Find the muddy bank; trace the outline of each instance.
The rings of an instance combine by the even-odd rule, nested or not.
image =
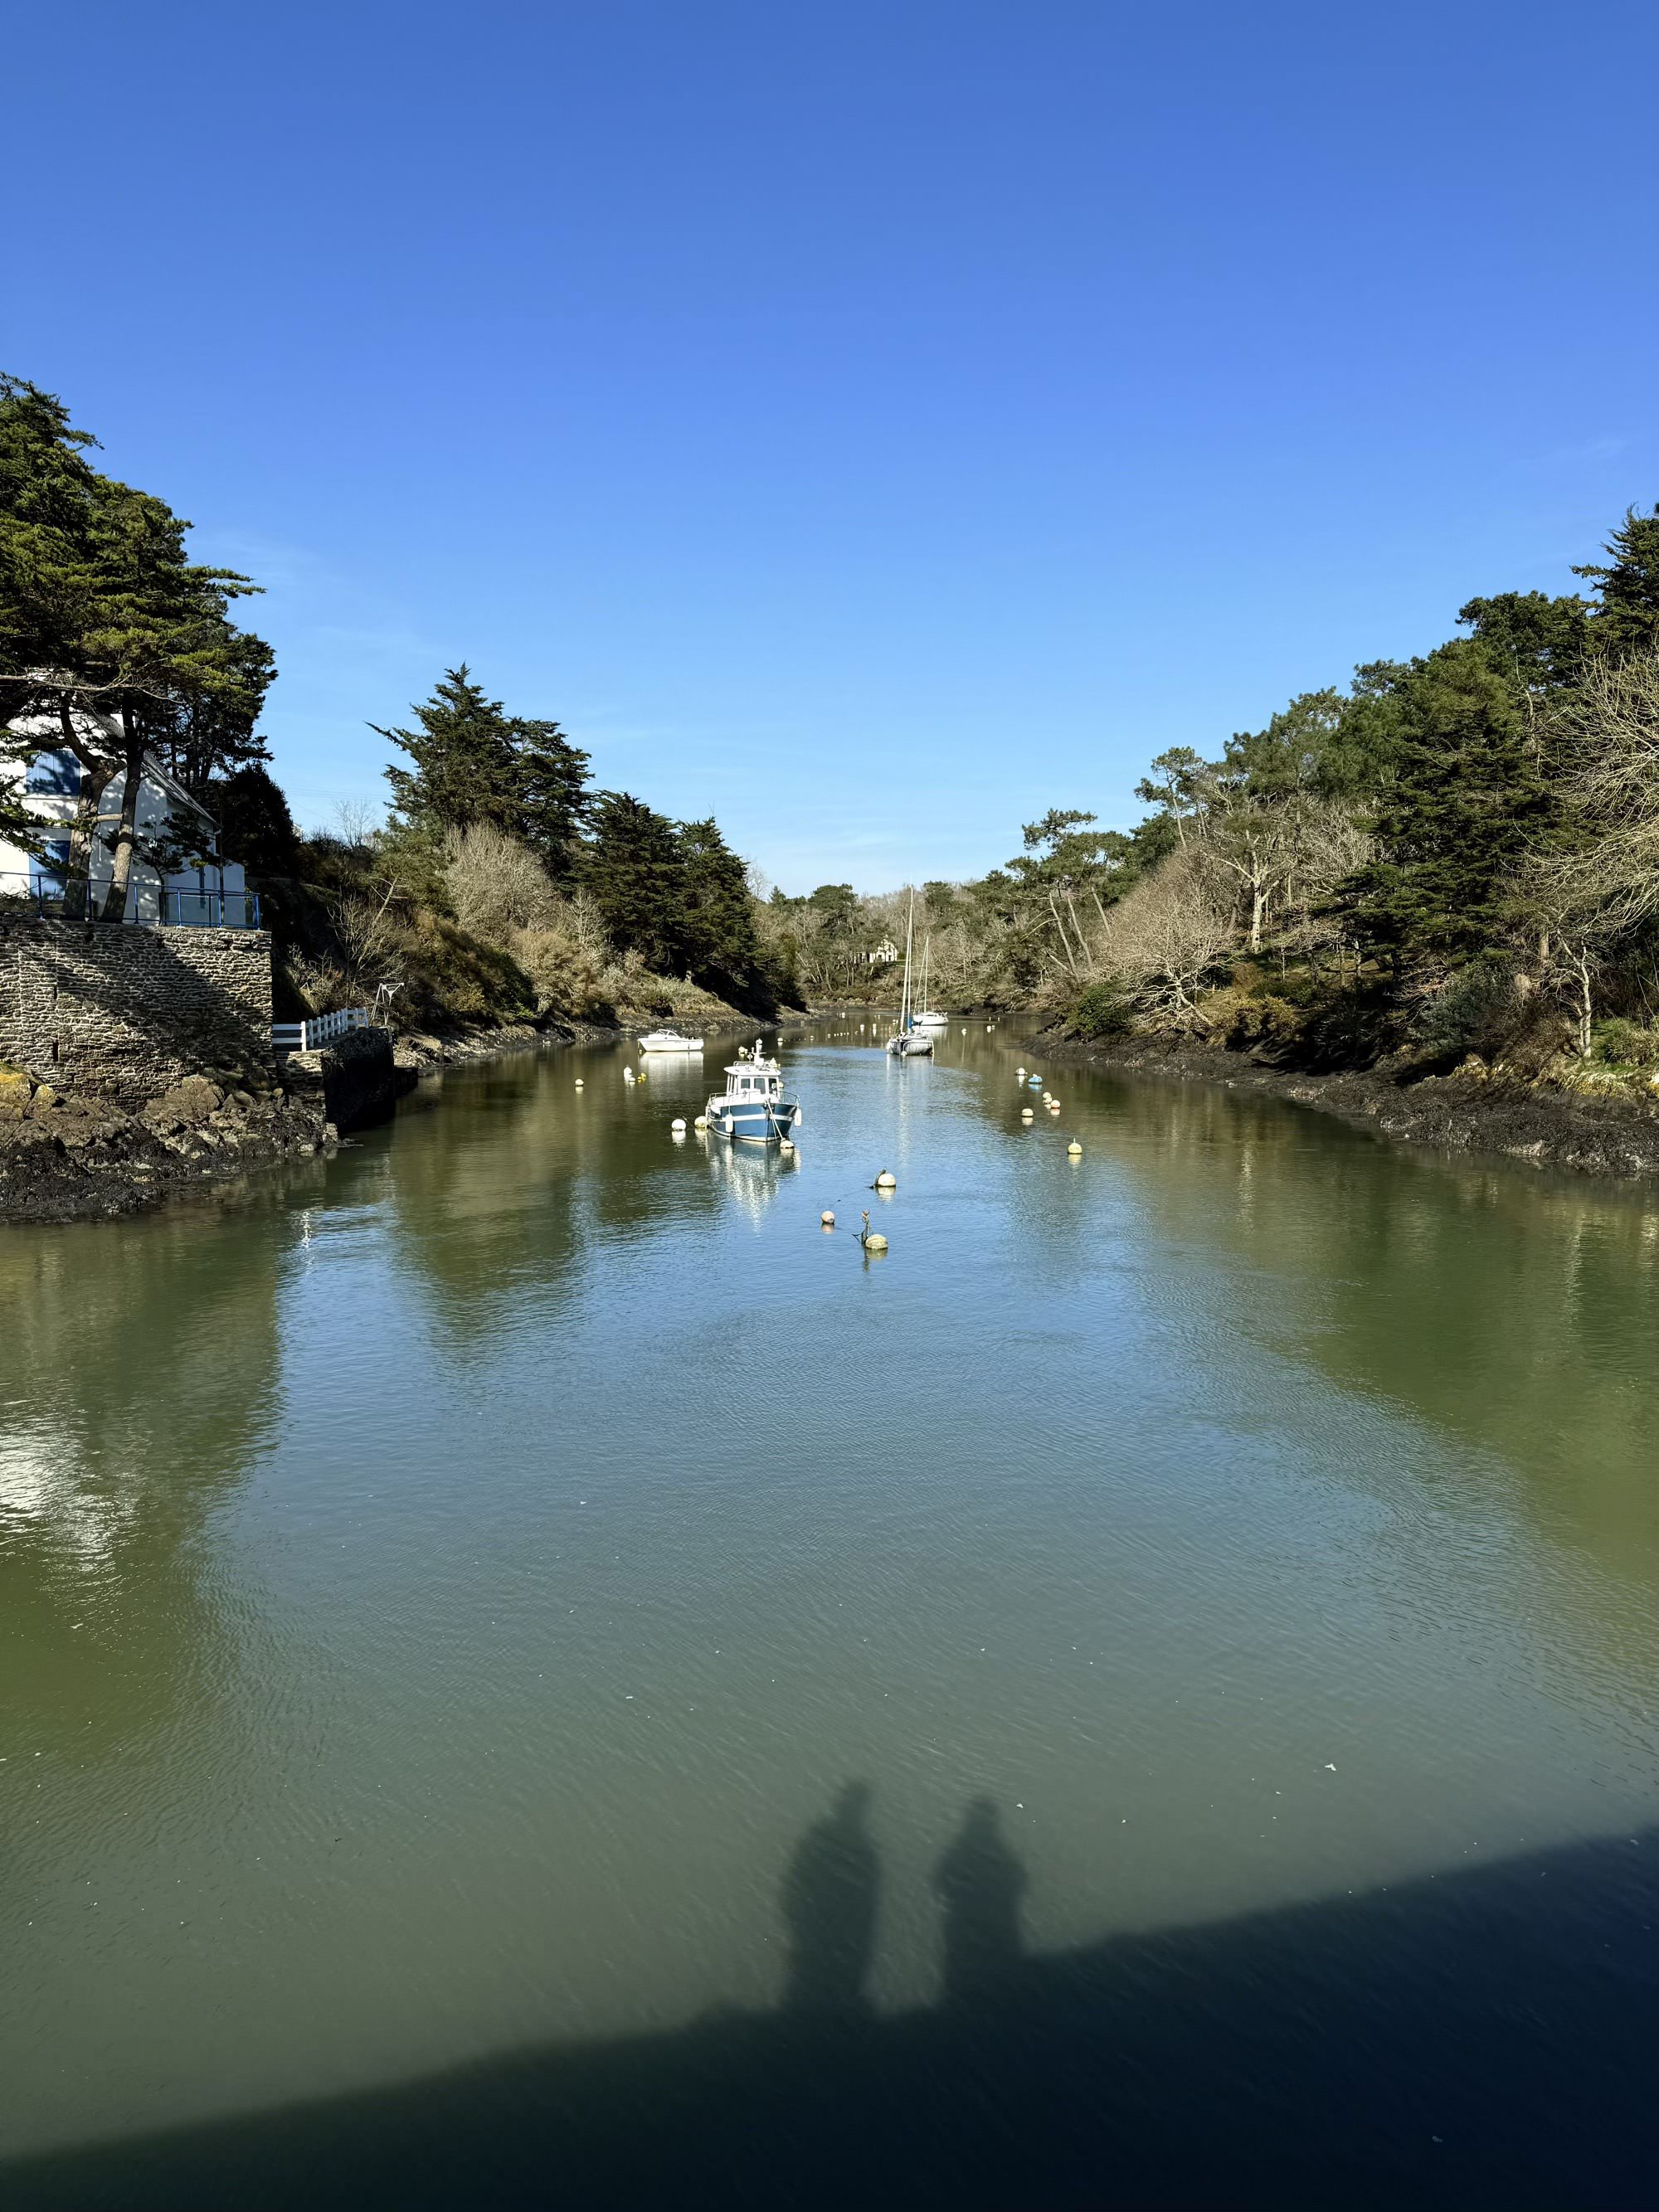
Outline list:
[[[1590,1097],[1515,1078],[1471,1070],[1438,1076],[1379,1069],[1316,1073],[1258,1063],[1244,1053],[1159,1039],[1127,1039],[1092,1047],[1040,1032],[1029,1037],[1030,1048],[1049,1060],[1203,1082],[1272,1095],[1330,1114],[1396,1141],[1503,1156],[1525,1164],[1626,1179],[1659,1175],[1659,1097],[1620,1091]]]

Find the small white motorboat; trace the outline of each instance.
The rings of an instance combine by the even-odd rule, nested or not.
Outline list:
[[[700,1036],[688,1036],[671,1028],[647,1033],[638,1040],[640,1048],[642,1053],[702,1053],[705,1048],[705,1041]]]

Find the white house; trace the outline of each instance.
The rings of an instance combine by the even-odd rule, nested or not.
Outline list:
[[[136,817],[140,846],[159,840],[183,817],[198,824],[202,864],[167,872],[134,854],[124,920],[131,924],[251,927],[258,926],[258,900],[246,887],[243,867],[216,857],[216,827],[209,814],[148,754]],[[47,916],[63,913],[70,851],[70,830],[79,811],[84,771],[72,752],[45,743],[59,732],[55,714],[21,717],[9,726],[14,735],[40,734],[44,743],[19,776],[0,765],[15,796],[21,787],[26,810],[63,831],[47,836],[39,856],[0,839],[0,903],[27,903]],[[91,848],[89,915],[96,915],[112,875],[113,843],[118,830],[124,780],[118,775],[105,790]],[[77,720],[91,725],[93,716],[77,714]]]

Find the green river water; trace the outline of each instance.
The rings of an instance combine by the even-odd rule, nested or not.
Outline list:
[[[1082,2203],[1126,2201],[1631,2203],[1651,2185],[1659,1954],[1658,1201],[1651,1195],[1402,1152],[1285,1103],[1049,1066],[1063,1112],[1022,1127],[1014,1043],[954,1025],[933,1066],[889,1062],[848,1020],[785,1042],[805,1119],[793,1160],[675,1138],[726,1054],[623,1085],[631,1048],[563,1050],[451,1073],[334,1158],[129,1223],[0,1231],[0,2203]],[[848,1232],[868,1206],[891,1245],[871,1261]]]

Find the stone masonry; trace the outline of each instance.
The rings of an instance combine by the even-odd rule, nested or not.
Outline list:
[[[272,984],[271,939],[260,931],[136,927],[0,916],[0,1058],[58,1088],[93,1092],[133,1109],[190,1077],[213,1069],[265,1088],[275,1076],[270,1046]]]

